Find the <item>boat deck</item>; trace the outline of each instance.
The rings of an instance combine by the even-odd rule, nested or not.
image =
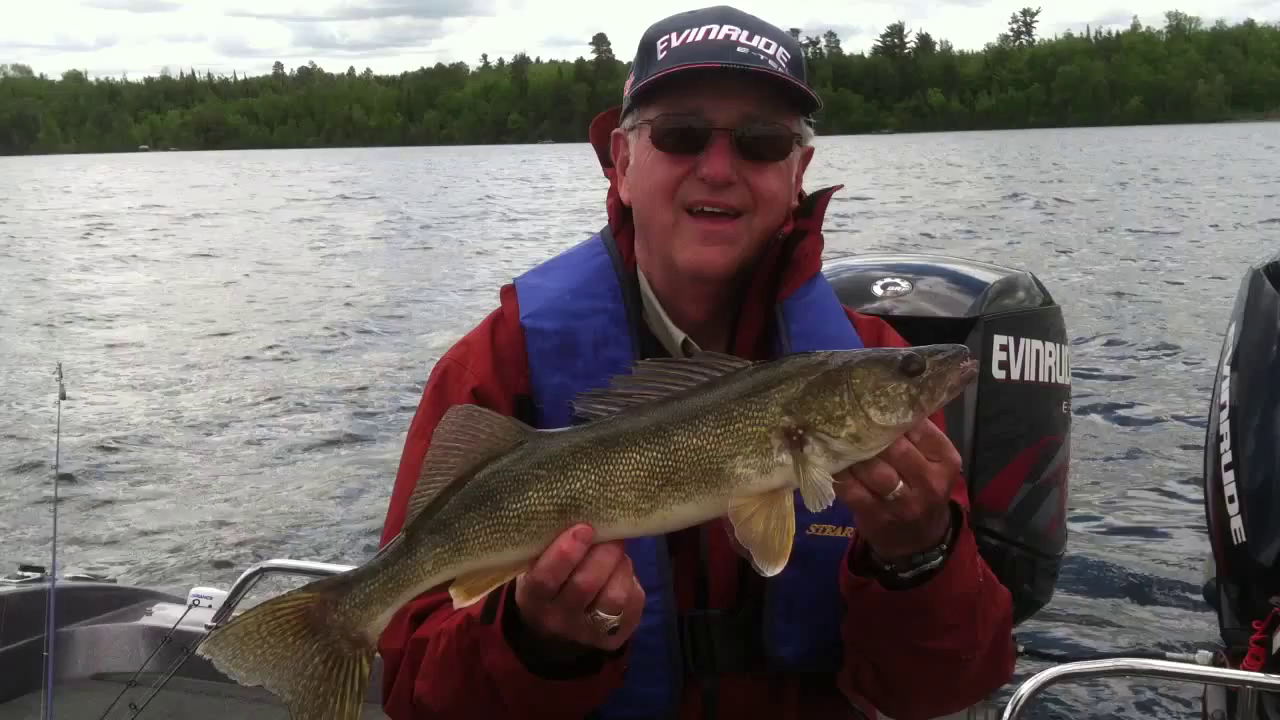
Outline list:
[[[261,688],[248,688],[228,683],[173,677],[136,716],[140,720],[171,718],[186,720],[226,720],[231,717],[246,720],[289,720],[289,713],[272,695]],[[129,705],[142,702],[158,679],[158,675],[139,675],[138,684],[117,700],[133,673],[122,673],[90,679],[72,680],[56,685],[53,706],[53,717],[62,720],[122,720],[135,717]],[[0,720],[41,720],[41,692],[33,692],[0,704]],[[387,720],[386,716],[376,704],[366,703],[361,718],[365,720]]]
[[[127,718],[196,720],[238,718],[246,720],[289,719],[289,713],[281,701],[263,687],[240,686],[215,669],[206,659],[187,653],[202,639],[215,608],[193,605],[191,601],[149,589],[91,580],[60,581],[56,590],[53,717],[69,720],[122,720]],[[42,691],[46,675],[44,641],[48,584],[37,572],[0,577],[0,720],[42,720]],[[360,718],[386,720],[380,705],[380,657],[375,659]],[[139,713],[132,709],[142,704],[171,667],[177,670]],[[301,562],[303,570],[316,568]],[[209,596],[204,588],[198,595]]]

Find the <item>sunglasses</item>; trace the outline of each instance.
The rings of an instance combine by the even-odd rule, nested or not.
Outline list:
[[[684,116],[659,116],[653,119],[640,121],[636,125],[648,125],[650,129],[650,141],[655,148],[667,154],[690,156],[697,155],[705,150],[714,132],[721,131],[730,133],[733,145],[739,155],[750,162],[773,163],[786,159],[801,139],[800,135],[784,125],[766,122],[749,124],[734,128],[717,127],[700,118]]]

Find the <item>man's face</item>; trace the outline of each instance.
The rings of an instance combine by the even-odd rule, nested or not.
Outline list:
[[[795,133],[800,115],[786,106],[771,88],[756,80],[724,72],[708,73],[688,72],[635,112],[642,123],[630,143],[622,130],[615,130],[611,140],[612,159],[618,174],[620,197],[632,210],[636,227],[637,256],[651,268],[661,265],[688,278],[716,282],[728,279],[742,270],[780,229],[796,205],[804,174],[814,148],[796,146],[792,140],[785,158],[773,161],[750,160],[737,150],[728,131],[716,130],[700,153],[684,154],[660,151],[663,130],[684,125],[691,119],[718,128],[758,127]],[[716,208],[723,212],[708,212],[698,207]]]

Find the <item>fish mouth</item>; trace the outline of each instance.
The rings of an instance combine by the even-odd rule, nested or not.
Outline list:
[[[916,401],[917,410],[925,415],[929,415],[944,408],[957,398],[977,377],[979,370],[979,360],[973,357],[967,346],[955,344],[931,346],[924,349],[922,354],[926,356],[931,367],[922,381]]]
[[[960,362],[958,369],[953,379],[948,386],[946,395],[947,399],[946,402],[949,402],[962,393],[965,388],[977,377],[979,369],[979,364],[977,359],[973,358],[969,358]]]
[[[933,377],[932,382],[942,384],[945,402],[949,402],[962,392],[977,377],[979,370],[979,361],[967,345],[958,343],[942,343],[934,345],[910,348],[924,357],[930,369],[927,374]]]

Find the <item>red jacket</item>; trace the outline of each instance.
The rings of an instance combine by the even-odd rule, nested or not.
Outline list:
[[[979,702],[1011,679],[1015,660],[1009,594],[981,558],[966,522],[947,564],[925,584],[908,590],[889,590],[842,567],[841,587],[848,608],[844,627],[845,665],[836,678],[798,679],[792,676],[726,675],[720,681],[719,717],[740,719],[859,718],[851,702],[872,718],[878,710],[897,720],[937,717]],[[592,667],[547,678],[527,668],[503,632],[509,594],[500,588],[485,601],[456,612],[444,586],[422,595],[397,612],[382,636],[384,709],[393,720],[499,717],[509,720],[568,720],[586,717],[620,684],[627,659],[625,649],[611,657],[601,653]],[[518,397],[529,395],[530,383],[515,291],[510,283],[500,289],[500,305],[435,364],[408,434],[384,527],[383,544],[399,532],[433,429],[450,405],[472,402],[514,416]],[[778,278],[778,295],[784,297],[821,268],[821,219],[836,187],[812,195],[792,222],[791,243],[776,243],[758,271],[758,278]],[[628,268],[634,268],[631,215],[618,199],[608,158],[607,134],[616,124],[616,109],[602,114],[592,125],[592,140],[611,185],[607,198],[609,221]],[[738,557],[724,532],[711,532],[710,606],[726,607],[737,592]],[[757,292],[742,312],[734,352],[744,357],[763,357],[765,320],[776,299]],[[682,608],[692,607],[697,544],[690,529],[670,538],[678,601]],[[882,319],[847,311],[865,346],[906,346],[905,341]],[[701,687],[686,682],[682,718],[700,718]],[[968,508],[966,489],[958,482],[954,500]],[[858,553],[863,546],[855,531],[849,552]]]

